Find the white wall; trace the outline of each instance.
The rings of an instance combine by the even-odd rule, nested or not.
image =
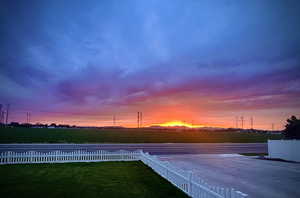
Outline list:
[[[291,161],[295,161],[300,162],[300,140],[268,140],[268,154],[270,158],[278,158]]]

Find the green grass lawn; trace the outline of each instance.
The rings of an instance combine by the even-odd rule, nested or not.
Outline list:
[[[66,197],[75,198],[79,197],[94,198],[161,198],[188,198],[185,194],[175,187],[170,183],[155,173],[141,162],[102,162],[98,163],[77,163],[55,164],[38,164],[16,165],[1,165],[0,170],[1,180],[0,178],[1,193],[1,197],[13,198],[14,197],[25,197],[32,198],[36,197],[55,198]]]
[[[137,129],[49,129],[27,128],[0,128],[0,143],[225,143],[223,142],[242,143],[267,142],[268,139],[281,139],[283,136],[276,134],[268,134],[246,133],[232,132],[210,131],[212,132],[204,131],[187,131],[163,130]]]

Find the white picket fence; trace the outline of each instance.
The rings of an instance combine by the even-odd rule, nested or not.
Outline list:
[[[127,151],[121,150],[112,152],[101,150],[90,152],[78,150],[79,151],[69,152],[55,151],[46,153],[31,151],[22,153],[14,152],[6,152],[0,153],[0,164],[17,164],[40,163],[56,163],[79,162],[90,162],[113,161],[141,161],[152,169],[161,176],[193,198],[242,198],[247,197],[247,195],[231,188],[222,188],[210,185],[206,183],[198,177],[197,177],[190,171],[184,171],[172,165],[168,162],[162,161],[157,158],[157,156],[153,156],[140,150],[134,151]]]
[[[123,151],[123,150],[112,152],[101,150],[96,151],[92,152],[77,150],[79,151],[69,152],[56,151],[45,153],[32,151],[21,153],[8,151],[0,154],[0,164],[13,164],[36,163],[57,163],[78,162],[89,162],[112,161],[135,161],[139,160],[140,151]]]
[[[140,156],[140,160],[144,163],[150,167],[157,173],[190,196],[194,198],[242,198],[247,197],[247,194],[237,191],[232,188],[222,188],[210,185],[206,183],[198,177],[194,176],[191,171],[185,171],[178,168],[172,165],[168,162],[164,162],[160,160],[155,156],[152,156],[147,153],[142,152]]]

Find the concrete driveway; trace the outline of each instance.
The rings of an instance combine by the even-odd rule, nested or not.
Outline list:
[[[151,143],[129,144],[121,144],[115,143],[113,144],[0,144],[0,152],[10,151],[21,152],[32,151],[47,152],[54,151],[58,150],[66,152],[70,152],[78,150],[94,151],[97,150],[108,150],[112,151],[117,150],[136,150],[141,149],[145,152],[149,152],[150,154],[159,155],[184,154],[201,154],[234,153],[267,153],[267,143]]]
[[[240,191],[249,195],[249,197],[262,198],[300,198],[300,163],[292,163],[257,159],[256,157],[248,157],[235,154],[199,154],[197,155],[171,155],[159,156],[161,160],[165,160],[185,170],[192,170],[196,175],[200,177],[208,183],[222,187],[232,187]]]

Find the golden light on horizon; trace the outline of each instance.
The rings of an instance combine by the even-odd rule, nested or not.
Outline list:
[[[182,127],[195,128],[204,127],[204,125],[196,125],[180,121],[171,121],[167,122],[159,124],[154,124],[157,125],[164,127]]]

